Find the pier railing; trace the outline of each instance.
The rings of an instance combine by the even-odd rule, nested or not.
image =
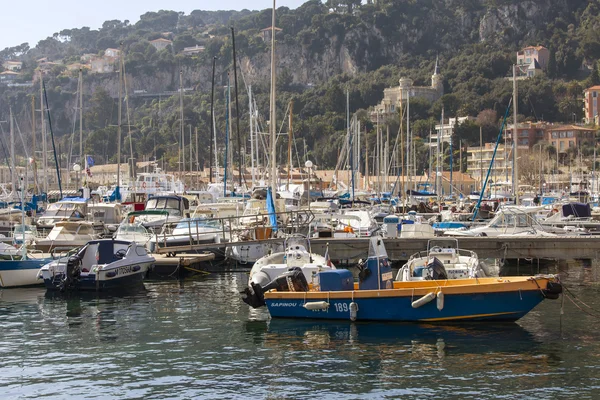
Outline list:
[[[213,218],[192,218],[164,224],[161,230],[154,233],[154,253],[173,253],[225,247],[234,243],[246,243],[271,239],[282,238],[287,235],[297,233],[307,234],[310,226],[315,218],[313,213],[309,210],[279,212],[274,214],[278,224],[273,225],[271,221],[273,214],[259,214]]]

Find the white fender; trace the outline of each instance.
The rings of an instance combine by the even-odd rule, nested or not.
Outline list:
[[[434,299],[436,298],[436,294],[433,292],[431,292],[426,295],[412,302],[412,307],[415,308],[421,307],[421,306],[430,302]]]
[[[351,302],[349,306],[350,312],[350,317],[351,321],[356,321],[357,317],[358,306],[357,303],[353,302]]]
[[[437,293],[437,308],[440,312],[444,307],[444,295],[441,291]]]
[[[318,301],[316,302],[309,302],[304,304],[304,308],[308,310],[324,310],[328,308],[329,308],[330,304],[328,302],[324,301]]]

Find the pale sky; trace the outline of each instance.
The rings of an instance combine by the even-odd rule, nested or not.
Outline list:
[[[167,10],[182,11],[187,15],[195,9],[206,10],[240,10],[244,9],[259,10],[271,8],[273,4],[272,0],[139,0],[63,0],[59,1],[37,0],[7,0],[7,4],[3,4],[0,14],[0,50],[27,42],[33,48],[39,41],[64,29],[80,28],[86,26],[95,29],[99,28],[105,20],[128,20],[133,24],[139,20],[139,16],[149,11]],[[277,0],[276,7],[285,6],[294,9],[307,0]]]

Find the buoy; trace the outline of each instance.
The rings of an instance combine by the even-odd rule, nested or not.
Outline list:
[[[329,308],[330,304],[328,302],[324,301],[319,301],[317,302],[309,302],[304,304],[304,308],[308,310],[324,310],[328,308]]]
[[[436,298],[436,293],[432,292],[412,302],[412,306],[413,308],[417,308],[423,305],[428,303],[434,299]]]
[[[444,295],[441,291],[437,293],[437,308],[440,312],[444,307]]]
[[[358,306],[357,303],[353,302],[351,302],[349,306],[350,312],[350,317],[351,321],[356,321],[357,317]]]

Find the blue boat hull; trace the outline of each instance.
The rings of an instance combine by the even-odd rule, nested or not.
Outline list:
[[[458,294],[445,295],[443,309],[438,310],[436,299],[417,308],[412,308],[412,302],[417,299],[410,296],[361,298],[355,298],[354,302],[358,305],[356,320],[385,321],[405,321],[409,322],[424,321],[481,320],[506,321],[515,321],[522,317],[530,311],[544,299],[544,295],[538,289],[528,291],[515,291],[488,293]],[[335,299],[328,299],[327,293],[323,293],[323,297],[318,299],[311,297],[308,302],[326,301],[330,306],[322,310],[309,310],[304,307],[305,301],[301,292],[299,297],[294,299],[289,298],[279,299],[264,299],[273,318],[297,318],[350,320],[350,304],[353,298]]]

